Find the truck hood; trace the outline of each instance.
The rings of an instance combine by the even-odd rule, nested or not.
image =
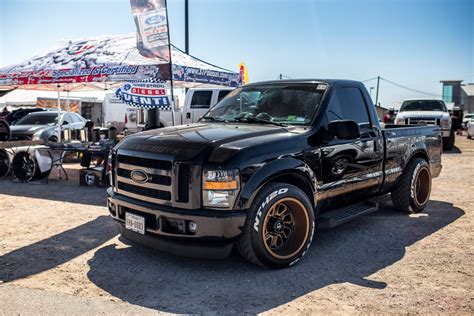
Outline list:
[[[152,153],[169,156],[168,159],[179,160],[188,160],[207,161],[220,163],[225,161],[241,150],[279,139],[283,141],[290,135],[294,135],[298,134],[297,130],[293,127],[282,127],[270,125],[234,124],[191,124],[154,130],[135,134],[125,138],[116,148],[119,153],[124,151]]]
[[[446,112],[440,111],[408,111],[404,112],[399,112],[397,116],[397,118],[430,118],[439,119],[443,117],[444,116],[448,116],[450,115]]]

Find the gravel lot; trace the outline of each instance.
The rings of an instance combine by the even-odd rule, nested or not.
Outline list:
[[[303,313],[330,312],[363,314],[370,313],[439,313],[474,314],[474,249],[473,245],[474,211],[474,141],[469,141],[463,136],[457,138],[455,151],[443,155],[444,172],[434,181],[430,205],[423,213],[411,216],[394,211],[387,196],[381,198],[382,205],[380,211],[328,231],[318,231],[310,251],[298,265],[287,270],[272,271],[252,266],[236,255],[220,261],[186,259],[165,254],[129,243],[118,237],[112,220],[108,218],[105,203],[105,189],[78,187],[77,165],[69,166],[70,181],[52,181],[48,184],[22,184],[0,179],[0,303],[0,314],[38,314],[53,313],[84,314],[117,313],[121,314],[226,312],[271,313]]]

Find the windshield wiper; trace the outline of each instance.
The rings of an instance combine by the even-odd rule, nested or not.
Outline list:
[[[278,125],[276,126],[286,127],[287,125],[278,122],[267,120],[253,116],[249,116],[251,117],[234,117],[234,120],[238,122],[255,123],[255,122],[260,123]]]
[[[223,122],[227,123],[228,121],[224,119],[219,117],[209,116],[205,116],[201,118],[203,119],[207,119],[211,121],[219,122]]]

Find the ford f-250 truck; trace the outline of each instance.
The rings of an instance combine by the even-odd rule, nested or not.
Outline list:
[[[395,126],[381,130],[373,103],[362,83],[344,80],[290,80],[249,84],[231,92],[197,123],[144,132],[127,137],[113,150],[110,161],[112,187],[108,191],[108,206],[111,217],[116,221],[120,232],[126,239],[169,252],[187,256],[226,257],[235,245],[240,253],[252,263],[271,268],[283,268],[300,261],[310,246],[316,228],[330,228],[378,209],[376,204],[367,199],[391,192],[393,204],[397,209],[407,212],[418,212],[424,209],[429,200],[432,178],[438,176],[441,170],[442,139],[439,126]]]

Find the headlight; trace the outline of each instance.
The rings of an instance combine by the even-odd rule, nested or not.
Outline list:
[[[237,196],[240,186],[239,171],[236,169],[232,170],[204,170],[202,177],[202,186],[203,202],[204,206],[220,208],[231,208],[233,205]]]
[[[441,128],[444,129],[450,129],[451,126],[450,122],[449,117],[443,117],[440,122],[441,124]]]

